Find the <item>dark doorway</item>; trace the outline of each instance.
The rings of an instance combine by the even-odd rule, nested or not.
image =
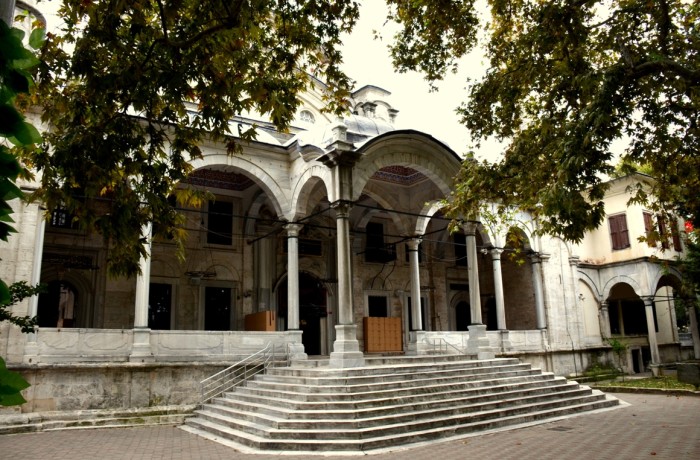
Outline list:
[[[220,330],[226,331],[231,329],[232,301],[231,288],[221,287],[205,287],[205,322],[204,329],[213,331]]]
[[[302,341],[307,355],[320,355],[322,350],[321,345],[321,321],[327,317],[327,300],[326,290],[322,282],[312,275],[301,271],[299,275],[299,327],[302,332]],[[285,277],[279,286],[278,293],[278,317],[284,318],[284,329],[288,329],[287,319],[288,315],[288,298],[287,281]]]
[[[495,298],[491,297],[486,300],[486,312],[487,326],[487,330],[498,330],[497,317],[497,313],[496,302]]]
[[[151,283],[149,287],[149,305],[148,328],[155,330],[171,330],[172,285],[164,283]]]
[[[48,288],[46,292],[40,294],[39,299],[37,317],[39,327],[74,327],[77,310],[78,293],[76,288],[71,284],[65,281],[53,281],[48,284]]]
[[[641,350],[639,349],[633,349],[632,351],[631,349],[633,370],[635,374],[639,373],[642,371],[640,367],[641,355]]]
[[[471,315],[470,306],[468,302],[464,301],[460,301],[455,308],[455,325],[456,331],[468,331],[468,327],[471,323]]]

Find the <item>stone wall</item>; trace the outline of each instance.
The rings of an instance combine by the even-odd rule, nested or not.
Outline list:
[[[228,364],[203,363],[161,364],[123,363],[22,365],[10,367],[20,373],[32,385],[22,392],[27,402],[20,407],[21,412],[68,411],[101,409],[115,410],[161,406],[195,405],[199,399],[199,382],[209,376],[225,368]]]

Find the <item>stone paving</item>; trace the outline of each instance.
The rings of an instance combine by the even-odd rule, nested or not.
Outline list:
[[[641,394],[614,394],[628,405],[622,408],[578,416],[518,429],[478,435],[455,440],[428,443],[408,449],[401,449],[371,455],[372,460],[400,459],[423,460],[442,460],[472,458],[484,460],[569,459],[700,459],[700,396],[672,396]],[[279,457],[291,460],[309,459],[309,455],[300,454],[284,455],[244,454],[224,445],[199,437],[174,426],[155,427],[80,429],[0,436],[0,458],[17,460],[24,459],[76,460],[85,459],[228,459],[255,460]],[[348,460],[348,456],[329,455],[318,458]]]

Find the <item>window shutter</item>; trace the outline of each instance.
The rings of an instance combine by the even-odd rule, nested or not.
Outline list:
[[[652,214],[647,212],[643,213],[645,232],[648,246],[653,247],[656,245],[656,240],[653,234],[653,223]]]
[[[616,250],[628,248],[630,246],[628,230],[626,223],[626,217],[624,213],[616,216],[609,216],[609,222],[610,232],[612,243],[612,249]]]

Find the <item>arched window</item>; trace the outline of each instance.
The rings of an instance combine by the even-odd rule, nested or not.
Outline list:
[[[310,124],[314,124],[315,122],[315,117],[311,111],[307,110],[302,110],[299,115],[300,120],[303,122],[309,123]]]

